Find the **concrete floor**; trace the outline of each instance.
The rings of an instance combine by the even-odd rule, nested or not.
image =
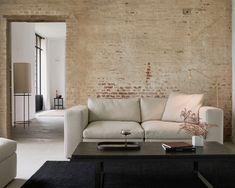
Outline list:
[[[30,126],[24,129],[22,125],[16,126],[18,127],[13,128],[13,139],[17,141],[17,175],[16,179],[7,186],[7,188],[18,188],[22,186],[24,182],[28,179],[42,166],[45,161],[50,160],[68,160],[64,156],[64,143],[63,139],[64,127],[64,117],[39,117],[32,120],[32,121]]]

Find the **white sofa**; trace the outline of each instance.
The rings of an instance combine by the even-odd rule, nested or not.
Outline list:
[[[166,107],[167,99],[157,98],[142,98],[140,99],[88,99],[88,106],[82,105],[76,106],[66,110],[65,115],[65,154],[67,158],[70,158],[78,143],[83,142],[117,141],[123,141],[123,137],[120,133],[122,129],[126,129],[131,130],[132,135],[128,136],[129,141],[149,142],[156,141],[162,141],[191,140],[191,136],[182,131],[178,131],[182,122],[167,121],[163,121],[163,114]],[[210,128],[207,138],[208,141],[215,141],[223,143],[223,111],[218,108],[205,106],[199,107],[199,116],[201,121],[217,125],[216,127]],[[180,116],[180,114],[176,116]]]
[[[3,138],[0,138],[0,188],[2,188],[5,186],[12,180],[16,177],[16,143],[15,141]]]

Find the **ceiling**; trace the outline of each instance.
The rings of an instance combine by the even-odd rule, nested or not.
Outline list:
[[[66,24],[62,22],[51,22],[49,23],[34,23],[35,25],[35,32],[41,36],[47,38],[66,38]]]

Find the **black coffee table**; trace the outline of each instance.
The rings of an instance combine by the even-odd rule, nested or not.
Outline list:
[[[163,150],[161,142],[141,143],[141,149],[136,151],[101,151],[97,149],[97,143],[87,143],[83,142],[78,145],[72,156],[71,161],[88,161],[94,163],[96,166],[96,187],[115,187],[115,185],[119,183],[118,180],[114,186],[111,182],[106,182],[107,177],[119,177],[126,184],[131,186],[129,187],[137,187],[130,184],[140,180],[140,184],[145,179],[139,179],[147,174],[150,174],[144,178],[155,183],[146,187],[169,187],[177,184],[177,187],[188,187],[187,182],[192,187],[196,185],[195,187],[230,187],[234,186],[233,175],[235,178],[235,153],[231,151],[222,145],[216,142],[209,142],[205,143],[204,147],[197,147],[195,152],[191,152],[187,153],[183,152],[175,153],[167,153]],[[131,178],[133,173],[135,177],[133,181],[129,180],[128,174]],[[230,172],[226,176],[224,172]],[[226,179],[231,176],[232,179],[228,180]]]

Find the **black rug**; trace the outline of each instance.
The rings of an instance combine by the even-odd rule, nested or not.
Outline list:
[[[48,161],[21,187],[24,188],[94,188],[95,186],[94,175],[95,177],[95,171],[94,167],[90,164],[86,163],[71,162],[65,161]]]
[[[104,176],[104,188],[168,188],[172,187],[189,188],[203,188],[205,187],[196,176],[192,173],[190,173],[190,169],[187,165],[183,167],[181,164],[181,169],[163,168],[163,171],[153,165],[147,166],[138,165],[138,167],[135,165],[125,165],[125,167],[116,163],[116,165],[110,164],[104,168],[108,171]],[[21,188],[95,188],[95,167],[91,164],[87,163],[62,161],[47,161]],[[179,173],[175,173],[176,169]]]

